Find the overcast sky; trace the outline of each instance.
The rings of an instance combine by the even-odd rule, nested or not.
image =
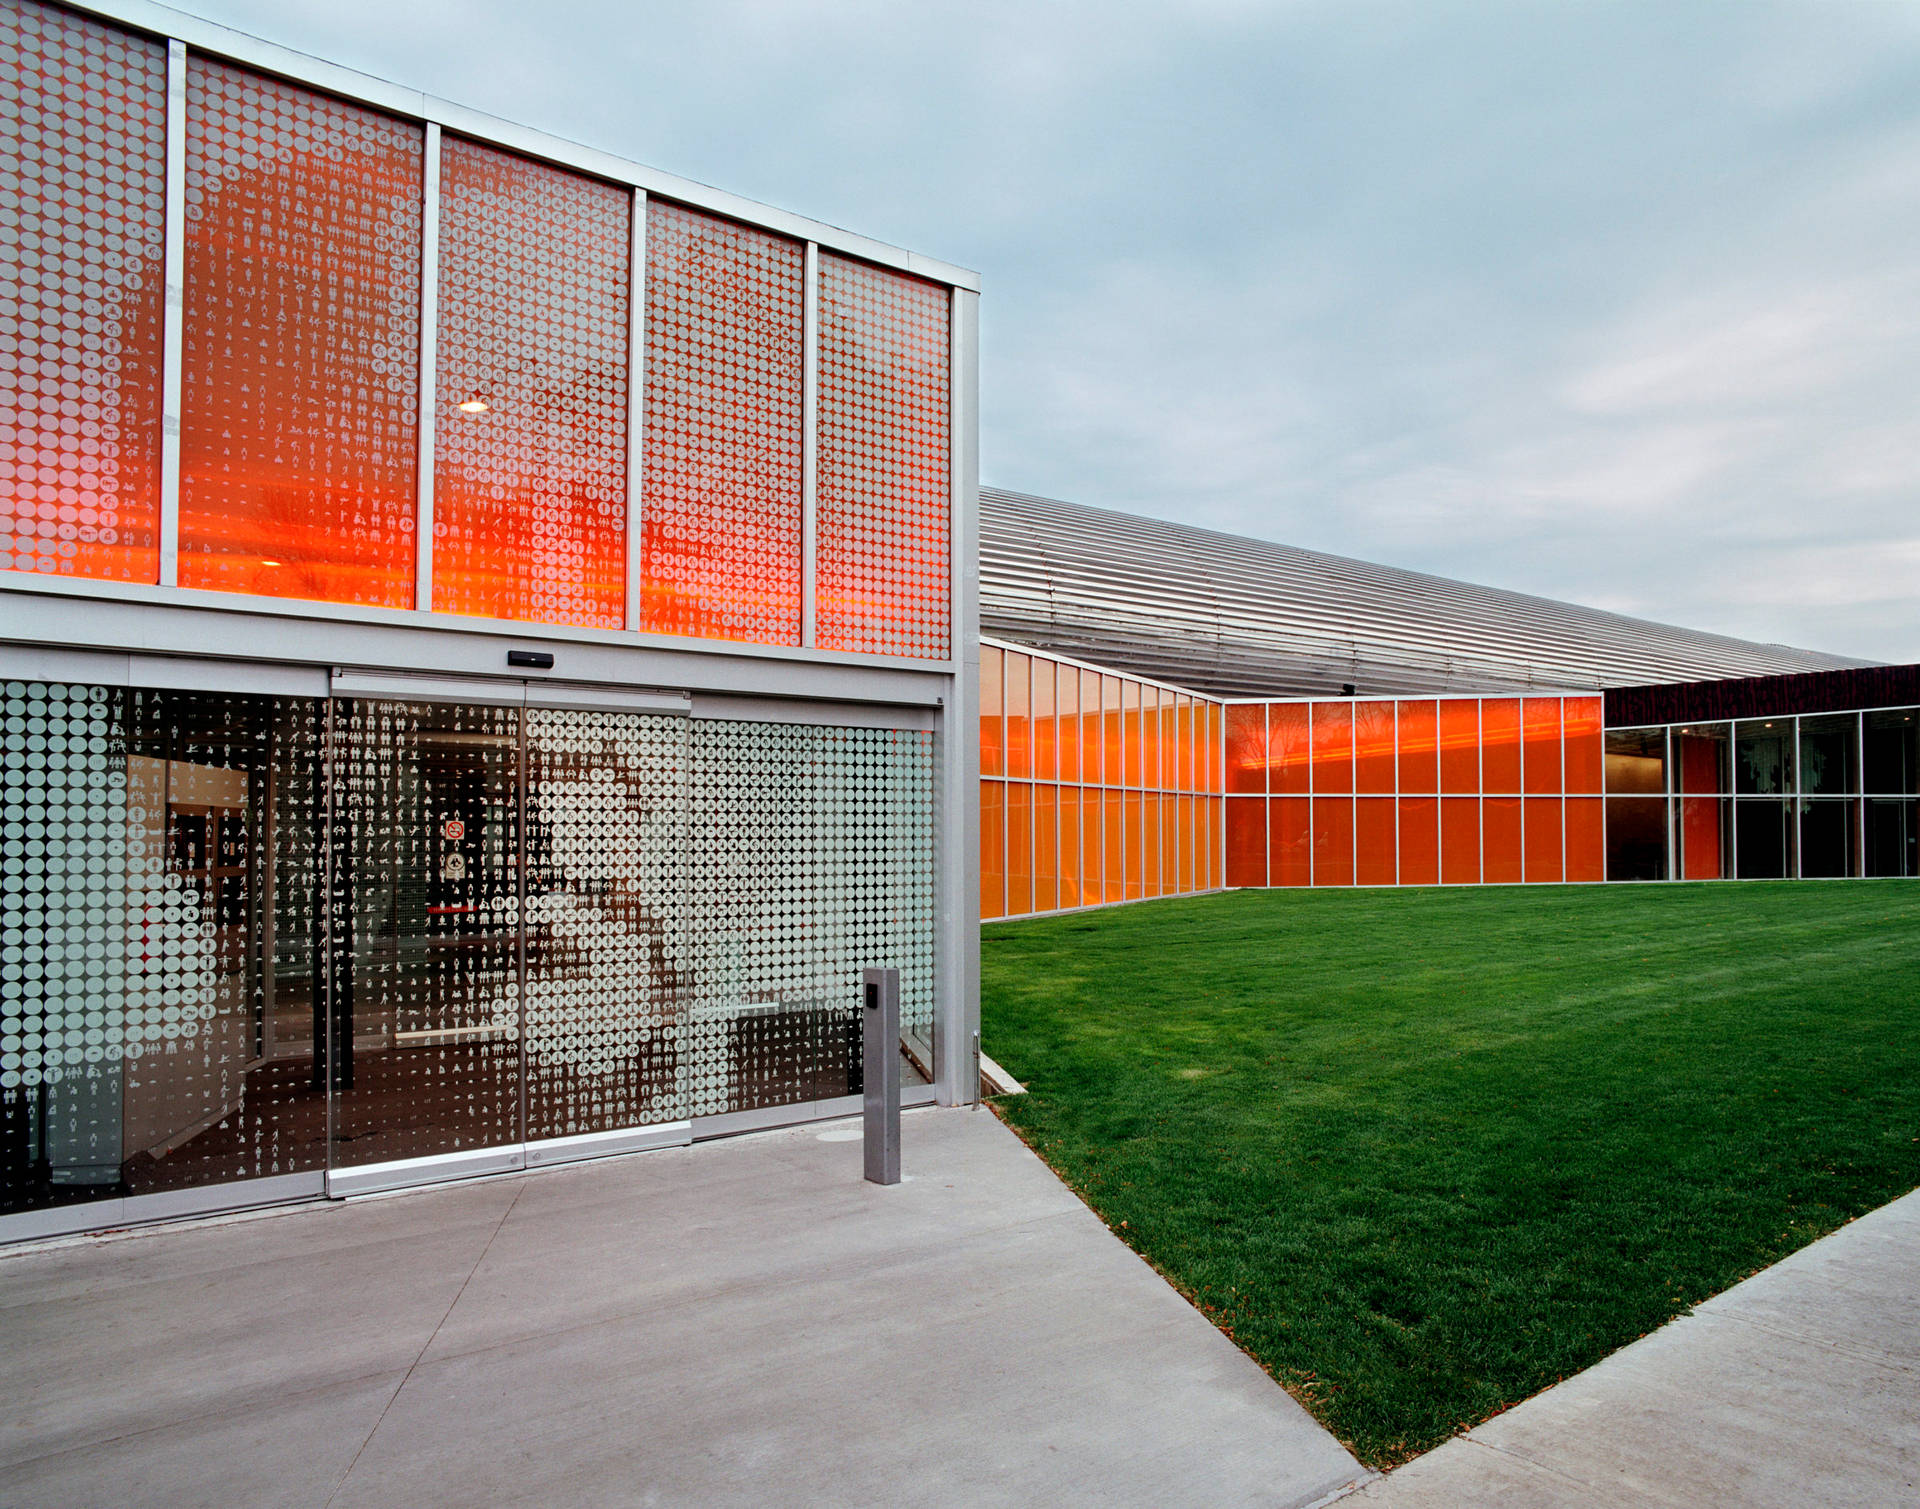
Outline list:
[[[982,470],[987,483],[1205,525],[1745,636],[1884,659],[1920,659],[1920,6],[1889,3],[1287,4],[782,3],[718,0],[658,6],[606,0],[191,0],[194,13],[659,167],[978,269],[983,277]]]

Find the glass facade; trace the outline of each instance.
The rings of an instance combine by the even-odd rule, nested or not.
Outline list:
[[[1039,652],[991,644],[981,647],[981,917],[987,920],[1212,890],[1230,884],[1222,824],[1236,820],[1223,796],[1222,750],[1228,730],[1225,704],[1130,678],[1107,676]]]

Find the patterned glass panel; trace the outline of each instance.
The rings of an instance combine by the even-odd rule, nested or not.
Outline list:
[[[528,1140],[570,1136],[676,1119],[684,1114],[681,998],[688,719],[634,714],[530,709],[525,713],[527,874],[524,1034]]]
[[[423,140],[422,128],[233,66],[193,57],[188,71],[185,305],[179,578],[181,586],[390,607],[413,607]]]
[[[7,732],[0,777],[7,843],[0,876],[0,1209],[12,1211],[317,1169],[325,1157],[325,1094],[313,1084],[312,929],[318,870],[318,716],[314,702],[12,682],[0,697]]]
[[[443,612],[604,628],[624,625],[631,194],[609,185],[467,141],[443,139],[436,404],[433,608]]]
[[[805,253],[797,242],[656,199],[647,206],[646,367],[641,627],[649,632],[790,645],[800,644],[802,553],[802,309]]]
[[[932,1037],[934,986],[936,740],[930,732],[698,720],[693,723],[689,849],[695,855],[686,886],[687,958],[693,981],[688,1009],[690,1110],[701,1114],[838,1097],[860,1090],[858,1013],[860,970],[869,966],[900,969],[902,1035],[923,1054]]]
[[[950,571],[949,293],[937,285],[823,252],[819,258],[819,423],[817,493],[817,636],[820,647],[941,660],[949,654]]]
[[[0,199],[10,211],[0,229],[0,569],[144,582],[156,581],[164,235],[165,47],[95,22],[29,2],[0,6]]]

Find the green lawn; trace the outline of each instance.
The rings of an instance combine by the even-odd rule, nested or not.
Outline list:
[[[984,1044],[1031,1092],[999,1102],[1000,1112],[1107,1221],[1373,1466],[1395,1463],[1571,1374],[1816,1237],[1920,1183],[1920,883],[1892,881],[1696,886],[1243,892],[993,926],[982,930]]]

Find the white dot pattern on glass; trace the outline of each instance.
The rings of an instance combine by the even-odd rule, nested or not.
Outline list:
[[[194,56],[188,67],[186,232],[179,578],[181,586],[390,607],[413,607],[423,131],[417,126],[237,67]]]
[[[804,248],[797,242],[655,199],[648,204],[646,418],[641,627],[652,632],[797,646],[801,639],[802,475],[802,324]]]
[[[949,650],[951,580],[949,383],[950,295],[944,287],[823,252],[819,256],[819,417],[817,497],[817,641],[821,648],[945,660]]]
[[[28,0],[0,5],[0,568],[110,580],[156,582],[164,236],[165,46]]]
[[[463,140],[443,139],[436,436],[433,605],[437,611],[603,628],[622,628],[625,614],[626,453],[632,195],[606,184]]]

